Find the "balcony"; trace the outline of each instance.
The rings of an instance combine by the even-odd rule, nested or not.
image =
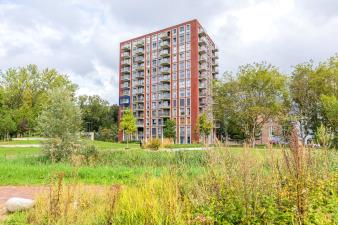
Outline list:
[[[199,93],[199,97],[201,98],[205,98],[207,95],[207,91],[205,90],[200,90]]]
[[[124,74],[130,74],[130,67],[125,67],[121,69],[121,72]]]
[[[218,74],[219,72],[218,73],[218,68],[213,68],[212,73],[214,75]]]
[[[144,102],[145,98],[144,100],[144,97],[134,97],[133,100],[134,103],[139,103]]]
[[[140,120],[138,122],[137,120],[136,126],[139,127],[143,127],[144,126],[144,122]]]
[[[200,37],[199,40],[199,42],[198,42],[200,46],[206,45],[207,43],[207,41],[205,37]]]
[[[137,72],[133,74],[133,78],[136,79],[144,79],[144,72]]]
[[[170,51],[167,49],[162,50],[160,52],[160,56],[163,57],[169,57],[170,55]]]
[[[163,66],[169,66],[170,64],[170,59],[168,58],[162,58],[160,61],[160,65]]]
[[[142,64],[138,64],[135,68],[136,71],[141,72],[139,71],[144,71],[144,66],[145,66],[143,62]]]
[[[170,91],[170,85],[162,85],[164,86],[159,86],[159,91],[166,92]]]
[[[130,91],[128,90],[123,90],[121,95],[124,96],[129,96],[130,95]]]
[[[212,51],[213,52],[218,52],[218,48],[215,47]]]
[[[218,59],[219,58],[218,53],[219,52],[214,52],[213,59]]]
[[[134,62],[139,63],[143,63],[144,61],[144,57],[142,56],[138,56],[134,58]]]
[[[199,57],[199,63],[203,63],[207,61],[207,59],[206,55],[203,55]]]
[[[160,38],[163,40],[167,40],[170,39],[170,32],[164,32],[160,34],[159,37]]]
[[[144,113],[137,113],[133,116],[135,116],[135,118],[140,119],[144,119]]]
[[[168,41],[163,41],[160,46],[162,49],[166,49],[170,48],[170,42]]]
[[[130,53],[128,52],[123,52],[122,54],[122,58],[127,59],[131,58],[130,57]]]
[[[199,85],[199,89],[206,89],[207,87],[207,86],[206,82],[200,82]]]
[[[166,74],[170,74],[170,67],[164,67],[160,68],[160,70],[161,74],[165,75]]]
[[[170,104],[163,104],[159,105],[159,108],[166,109],[170,109]]]
[[[206,106],[207,104],[206,98],[203,98],[199,100],[199,105],[202,106]]]
[[[144,40],[138,40],[135,45],[136,47],[140,48],[144,47]]]
[[[163,111],[159,113],[159,117],[170,117],[170,110],[167,110]]]
[[[124,46],[122,48],[123,51],[130,51],[130,45],[129,44]]]
[[[134,54],[139,55],[144,55],[144,49],[142,48],[137,48],[134,52]]]
[[[130,81],[130,76],[128,75],[123,75],[125,76],[121,76],[121,81]]]
[[[199,75],[199,79],[202,80],[206,80],[207,78],[207,73],[205,72],[200,72]]]
[[[133,107],[134,112],[135,111],[144,111],[144,105],[142,104],[140,104]]]
[[[170,94],[160,94],[159,96],[159,100],[169,100],[170,98]]]
[[[141,80],[133,82],[133,86],[136,87],[144,87],[144,82]]]
[[[207,70],[207,66],[204,64],[200,64],[199,67],[199,71],[202,72]]]
[[[204,29],[203,28],[199,28],[198,33],[200,37],[206,36],[206,33]]]
[[[123,60],[121,64],[122,67],[129,66],[130,66],[130,60]]]
[[[137,89],[133,89],[133,94],[138,95],[142,94],[143,96],[144,92],[144,89],[143,88],[139,88]]]
[[[159,79],[160,82],[164,82],[164,83],[172,81],[169,79],[171,79],[170,76],[166,75],[167,76],[160,76]]]
[[[204,46],[200,46],[199,49],[199,54],[205,54],[207,52],[207,48]]]
[[[130,87],[129,82],[124,82],[121,86],[122,89],[129,89]]]

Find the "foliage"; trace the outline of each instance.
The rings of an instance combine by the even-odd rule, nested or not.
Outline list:
[[[318,129],[317,127],[316,136],[316,138],[319,144],[325,148],[327,148],[331,146],[331,143],[334,137],[332,133],[329,129],[327,129],[322,123],[321,125]]]
[[[169,119],[165,121],[164,125],[163,134],[165,138],[169,138],[175,140],[176,138],[176,124],[175,120]]]
[[[292,111],[297,117],[297,119],[300,124],[301,132],[300,131],[303,141],[319,127],[323,123],[326,127],[330,127],[334,130],[332,126],[332,113],[335,113],[336,104],[334,99],[338,99],[338,91],[337,87],[338,79],[338,55],[337,55],[315,66],[312,61],[302,64],[296,65],[293,71],[290,86],[290,90],[294,106]],[[337,118],[336,113],[333,117]]]
[[[80,129],[81,123],[81,112],[79,108],[76,104],[73,97],[71,92],[64,88],[58,88],[50,91],[50,99],[47,106],[44,110],[39,117],[38,122],[38,126],[41,133],[45,136],[50,138],[50,140],[46,142],[45,151],[48,156],[55,161],[59,161],[68,158],[71,154],[74,148],[74,145],[77,141]]]
[[[49,90],[56,88],[63,87],[73,93],[75,92],[76,86],[69,80],[68,76],[59,73],[53,69],[49,69],[39,70],[36,65],[30,65],[16,69],[11,68],[4,72],[0,72],[0,101],[1,109],[6,109],[12,115],[15,125],[18,129],[14,131],[14,134],[25,134],[28,132],[35,132],[37,124],[37,118],[48,103],[49,95]]]
[[[146,143],[145,144],[145,148],[153,150],[158,150],[160,148],[161,144],[161,143],[160,139],[156,138],[151,138],[153,139],[148,139]]]
[[[12,116],[7,112],[8,113],[1,113],[0,111],[0,137],[2,136],[5,140],[9,140],[10,136],[11,133],[16,130],[15,123],[13,120]]]
[[[130,109],[126,109],[123,113],[122,118],[120,122],[120,131],[123,131],[127,136],[127,145],[128,143],[129,137],[130,135],[135,133],[137,129],[136,124],[136,119]]]
[[[207,117],[206,113],[201,113],[203,114],[199,116],[198,121],[198,126],[197,126],[200,133],[204,138],[204,144],[208,144],[206,142],[206,140],[210,134],[213,127],[212,121],[209,121]]]
[[[117,140],[118,130],[116,125],[114,123],[111,127],[113,128],[102,128],[102,126],[96,134],[95,132],[95,140],[106,141],[115,141]]]
[[[78,103],[81,109],[82,113],[83,125],[82,125],[85,131],[92,132],[92,131],[99,132],[100,129],[116,129],[116,125],[118,120],[118,106],[116,105],[109,106],[108,101],[104,100],[100,97],[96,95],[92,96],[83,95],[78,97]]]

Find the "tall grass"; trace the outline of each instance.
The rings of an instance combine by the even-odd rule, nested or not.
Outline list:
[[[179,153],[172,155],[153,153],[141,153],[137,155],[124,155],[118,152],[111,158],[106,158],[100,163],[105,164],[113,162],[119,165],[127,165],[133,168],[144,166],[146,162],[159,166],[168,167],[167,171],[156,177],[146,173],[142,178],[137,179],[133,185],[114,186],[103,190],[90,192],[86,191],[84,186],[78,184],[79,178],[75,177],[76,182],[69,186],[59,181],[53,194],[46,194],[41,197],[34,209],[21,216],[14,215],[13,220],[25,221],[31,224],[157,224],[335,224],[338,218],[337,207],[337,186],[338,182],[337,165],[337,153],[334,149],[329,151],[305,149],[293,137],[290,149],[256,151],[246,148],[235,150],[225,148],[213,149],[203,153]],[[55,197],[59,196],[57,213],[53,216],[50,203]],[[197,165],[204,170],[192,177],[186,170]]]

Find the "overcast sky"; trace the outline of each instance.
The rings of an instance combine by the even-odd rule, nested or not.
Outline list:
[[[118,49],[120,41],[150,32],[192,19],[198,19],[219,47],[219,54],[220,74],[226,70],[236,72],[239,65],[248,63],[266,61],[279,67],[281,71],[287,73],[291,71],[291,66],[312,59],[316,62],[323,60],[338,53],[338,0],[332,0],[166,0],[147,1],[131,0],[92,1],[70,0],[42,0],[8,1],[0,0],[0,69],[4,70],[10,67],[18,67],[30,64],[36,64],[41,68],[47,67],[54,68],[63,73],[67,73],[73,81],[79,85],[78,94],[97,94],[113,103],[118,103]]]

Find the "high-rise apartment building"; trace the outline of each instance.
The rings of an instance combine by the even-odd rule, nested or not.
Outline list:
[[[153,138],[163,138],[163,132],[164,124],[167,119],[172,119],[176,121],[176,133],[177,143],[191,143],[199,140],[199,135],[196,127],[199,115],[204,112],[207,114],[209,120],[213,120],[212,113],[212,82],[218,72],[218,51],[214,43],[197,20],[193,20],[128,40],[120,43],[119,99],[120,109],[119,115],[121,119],[124,110],[130,108],[137,119],[137,131],[133,138],[137,140]],[[126,140],[125,134],[121,132],[119,135],[119,140]]]

